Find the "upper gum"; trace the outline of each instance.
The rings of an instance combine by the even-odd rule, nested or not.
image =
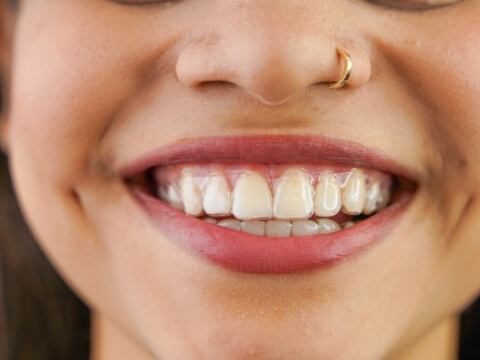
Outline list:
[[[155,168],[154,172],[154,176],[158,184],[177,184],[181,178],[183,174],[187,173],[200,180],[209,178],[215,176],[224,176],[233,188],[233,186],[240,175],[248,172],[256,172],[263,176],[272,189],[284,173],[292,169],[300,169],[308,175],[312,182],[313,186],[317,185],[320,175],[328,172],[335,175],[340,184],[344,183],[350,172],[355,167],[351,166],[326,165],[306,164],[282,164],[280,165],[272,164],[177,164]],[[366,176],[368,182],[379,182],[384,186],[389,187],[391,182],[391,175],[372,169],[368,169],[360,168]]]

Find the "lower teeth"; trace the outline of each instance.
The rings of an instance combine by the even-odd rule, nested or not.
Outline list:
[[[348,228],[354,225],[355,221],[347,221],[340,224],[333,220],[324,218],[316,220],[284,221],[286,220],[270,220],[266,221],[258,220],[246,220],[242,221],[234,218],[229,218],[218,220],[210,217],[206,217],[201,220],[220,226],[234,230],[243,232],[258,236],[281,237],[291,237],[308,236],[326,234],[336,232],[344,228]]]

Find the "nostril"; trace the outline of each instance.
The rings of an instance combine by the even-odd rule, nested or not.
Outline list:
[[[206,81],[200,82],[195,86],[198,88],[208,89],[215,88],[224,88],[222,89],[229,88],[233,88],[237,86],[231,82],[224,80],[213,80],[211,81]]]

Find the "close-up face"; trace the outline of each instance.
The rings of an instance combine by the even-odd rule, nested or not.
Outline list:
[[[8,114],[2,121],[2,143],[8,157],[16,193],[34,235],[56,269],[92,311],[114,324],[147,356],[160,359],[393,359],[441,320],[458,313],[477,297],[480,287],[480,161],[480,21],[480,0],[194,0],[172,1],[109,0],[23,0],[10,14]],[[337,88],[332,86],[343,74],[351,60],[351,77]]]

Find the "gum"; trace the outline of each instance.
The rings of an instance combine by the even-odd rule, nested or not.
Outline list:
[[[202,164],[195,163],[193,164],[179,164],[160,167],[153,169],[153,175],[157,185],[173,185],[178,188],[182,174],[188,174],[194,177],[197,182],[201,187],[209,178],[216,175],[220,175],[225,177],[229,183],[231,188],[233,188],[238,177],[244,173],[250,171],[256,172],[262,175],[273,190],[281,175],[286,171],[292,169],[301,169],[310,179],[312,186],[316,186],[318,182],[320,175],[327,173],[334,174],[341,186],[344,185],[350,172],[354,167],[349,166],[329,165],[303,164],[228,164],[218,164],[214,163]],[[390,189],[392,181],[392,175],[373,169],[360,168],[366,176],[367,187],[371,183],[376,182],[380,182],[382,189]]]

